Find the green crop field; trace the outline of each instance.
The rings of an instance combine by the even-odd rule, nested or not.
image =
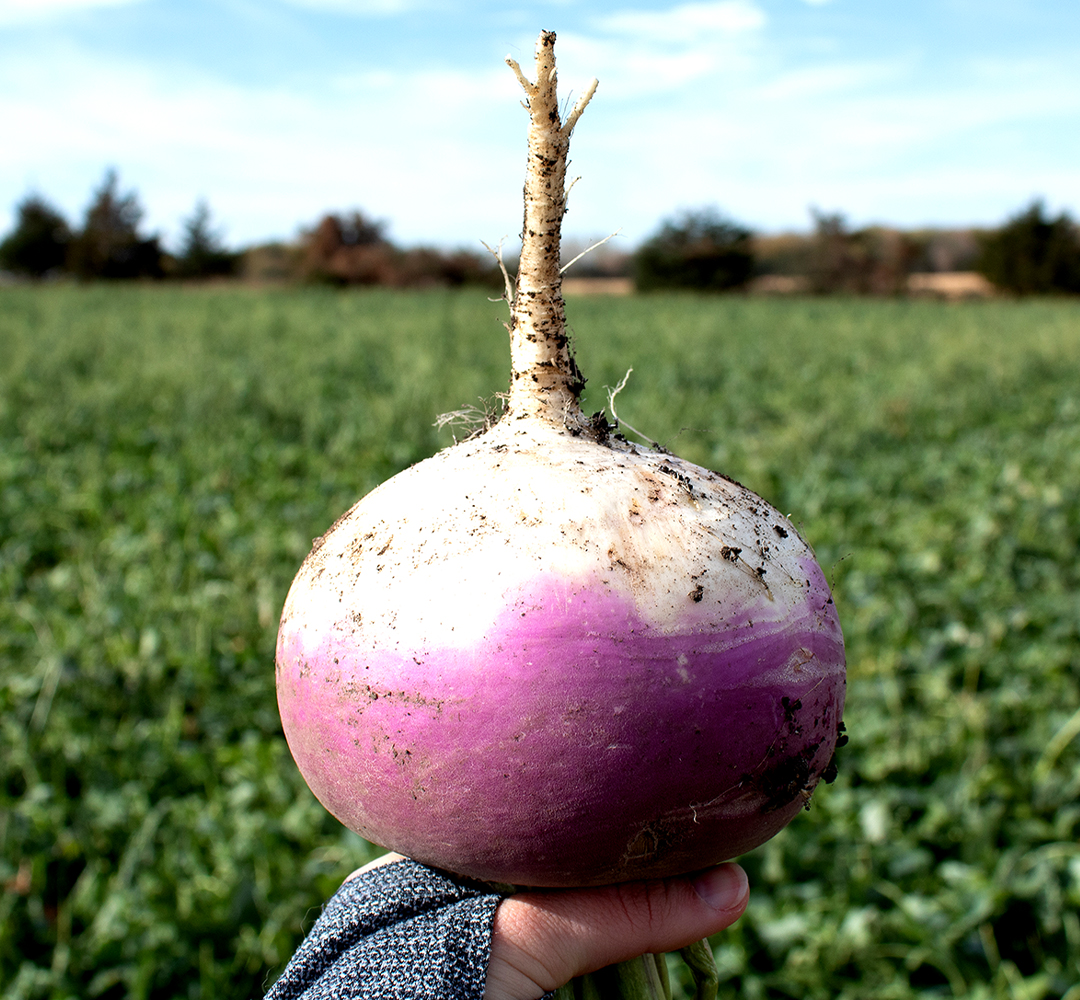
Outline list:
[[[280,733],[272,684],[276,618],[290,580],[315,536],[372,486],[452,440],[433,426],[437,414],[488,401],[507,384],[504,308],[475,293],[54,286],[0,288],[0,990],[5,998],[254,997],[271,983],[338,882],[375,850],[331,820],[303,786]],[[618,416],[685,457],[729,474],[763,495],[799,524],[833,583],[849,651],[848,733],[838,777],[785,832],[744,860],[754,889],[748,916],[714,941],[724,998],[1007,998],[1080,1000],[1080,310],[1077,300],[945,304],[880,300],[771,300],[663,296],[568,303],[591,410],[632,365]]]

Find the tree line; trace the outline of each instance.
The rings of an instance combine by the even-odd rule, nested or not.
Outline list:
[[[913,272],[954,270],[979,272],[1000,290],[1015,294],[1080,293],[1080,227],[1064,212],[1053,218],[1037,200],[996,229],[903,231],[880,226],[851,229],[842,215],[814,211],[811,233],[761,236],[713,208],[693,209],[668,218],[632,254],[603,249],[574,266],[577,276],[632,277],[638,291],[685,289],[719,292],[747,289],[756,280],[778,277],[793,281],[799,290],[819,294],[900,294]],[[0,243],[0,270],[35,279],[66,275],[83,280],[249,277],[334,284],[403,287],[478,285],[501,288],[501,278],[495,258],[477,252],[398,247],[387,238],[385,225],[359,212],[326,215],[292,243],[267,244],[242,251],[228,249],[213,224],[208,204],[201,200],[184,223],[180,244],[174,253],[164,251],[159,237],[142,232],[143,211],[135,192],[121,192],[117,171],[109,170],[93,195],[80,228],[75,228],[41,195],[30,194],[17,206],[15,226]]]
[[[147,235],[140,231],[144,213],[135,192],[122,193],[116,171],[109,170],[90,201],[81,228],[72,228],[62,214],[40,195],[30,194],[17,206],[15,226],[0,244],[0,267],[32,279],[68,274],[84,280],[180,277],[205,277],[234,274],[240,254],[228,251],[211,225],[210,210],[205,201],[200,201],[184,224],[180,247],[175,255],[166,254],[158,235]]]
[[[109,170],[90,200],[81,227],[73,228],[59,211],[39,194],[28,194],[17,206],[14,227],[0,242],[0,269],[28,279],[70,277],[82,280],[157,279],[202,279],[251,276],[333,284],[375,284],[399,287],[474,284],[501,287],[502,280],[495,260],[484,254],[423,248],[402,249],[387,239],[384,223],[373,221],[358,212],[329,216],[303,232],[295,243],[263,245],[242,250],[230,250],[214,226],[207,201],[201,199],[184,223],[180,244],[172,254],[163,249],[160,236],[147,234],[141,229],[144,212],[135,192],[122,192],[116,170]]]
[[[995,229],[903,231],[880,226],[850,229],[842,215],[813,211],[814,227],[809,234],[788,234],[776,237],[756,237],[751,230],[711,209],[689,211],[666,221],[632,256],[633,274],[637,290],[686,288],[719,291],[746,288],[756,277],[781,276],[800,279],[800,289],[817,294],[898,294],[906,291],[909,275],[920,272],[976,271],[1001,291],[1016,294],[1080,294],[1080,227],[1065,213],[1050,218],[1042,201],[1036,201]]]

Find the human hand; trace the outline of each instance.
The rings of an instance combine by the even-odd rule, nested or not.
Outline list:
[[[639,881],[598,888],[524,891],[502,900],[495,912],[483,1000],[535,1000],[578,976],[643,954],[675,951],[726,928],[742,915],[749,899],[746,875],[738,865],[727,864],[692,875],[662,880]],[[354,873],[346,881],[382,865],[402,860],[402,856],[391,852]]]
[[[504,900],[496,910],[484,1000],[535,1000],[580,975],[644,954],[675,951],[734,924],[744,911],[749,898],[746,875],[738,865],[726,864],[691,876],[636,882],[601,888],[521,892]]]

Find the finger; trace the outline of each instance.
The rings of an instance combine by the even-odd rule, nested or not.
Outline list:
[[[742,915],[749,899],[746,875],[738,865],[727,864],[690,876],[590,889],[522,892],[504,900],[496,910],[485,1000],[538,997],[578,976],[642,954],[674,951],[726,928]]]

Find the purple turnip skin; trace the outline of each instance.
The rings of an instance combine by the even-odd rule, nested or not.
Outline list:
[[[759,497],[730,480],[669,455],[613,439],[593,441],[576,426],[512,414],[484,434],[404,471],[362,499],[318,541],[296,577],[283,610],[277,652],[278,701],[289,746],[308,784],[330,812],[363,837],[435,867],[488,881],[535,886],[593,885],[689,872],[744,853],[772,836],[798,813],[832,759],[843,709],[845,684],[843,639],[828,587],[811,551],[791,524]]]

